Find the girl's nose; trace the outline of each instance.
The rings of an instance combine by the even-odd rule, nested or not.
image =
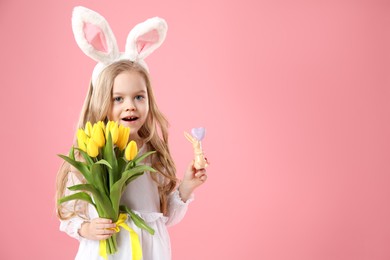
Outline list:
[[[136,108],[133,102],[127,102],[125,105],[125,111],[135,111],[136,109]]]

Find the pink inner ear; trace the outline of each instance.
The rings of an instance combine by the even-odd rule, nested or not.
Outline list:
[[[99,27],[93,24],[89,23],[84,23],[83,32],[84,30],[85,37],[86,39],[96,50],[107,53],[108,51],[107,44],[104,33],[103,32]]]
[[[138,53],[140,53],[143,51],[144,51],[149,48],[152,44],[156,43],[159,39],[159,35],[157,30],[155,29],[151,31],[138,37],[136,42],[137,48]]]

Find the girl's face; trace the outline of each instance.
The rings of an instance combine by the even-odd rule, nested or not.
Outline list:
[[[130,128],[130,139],[139,139],[138,131],[145,122],[149,111],[149,106],[147,89],[145,81],[141,74],[135,71],[127,71],[119,74],[114,80],[112,98],[111,106],[109,111],[108,120],[115,121],[122,125]]]

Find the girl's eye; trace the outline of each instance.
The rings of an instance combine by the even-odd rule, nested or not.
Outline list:
[[[120,102],[124,99],[121,97],[115,97],[114,100],[114,102]]]
[[[144,96],[140,95],[138,95],[134,98],[137,100],[143,100],[144,98]]]

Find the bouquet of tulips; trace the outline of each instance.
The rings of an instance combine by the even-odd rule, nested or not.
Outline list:
[[[57,203],[63,203],[72,200],[83,200],[93,205],[97,210],[99,217],[108,218],[117,224],[116,232],[119,232],[119,226],[123,227],[130,233],[133,259],[138,259],[142,257],[142,252],[137,235],[125,222],[128,215],[138,227],[146,230],[153,235],[155,231],[149,227],[144,221],[130,209],[120,204],[120,200],[123,192],[127,184],[141,175],[146,171],[154,172],[155,170],[149,166],[138,164],[148,156],[154,152],[152,151],[138,156],[138,149],[135,141],[129,141],[130,129],[110,120],[106,125],[101,121],[93,125],[89,122],[87,122],[84,129],[78,129],[77,136],[77,147],[72,147],[68,156],[63,155],[59,155],[60,157],[73,166],[84,176],[86,183],[67,187],[70,191],[76,191],[76,193],[59,199]],[[116,233],[108,239],[100,241],[100,255],[107,259],[107,254],[114,254],[117,250]],[[75,157],[75,150],[78,150],[80,156]]]

